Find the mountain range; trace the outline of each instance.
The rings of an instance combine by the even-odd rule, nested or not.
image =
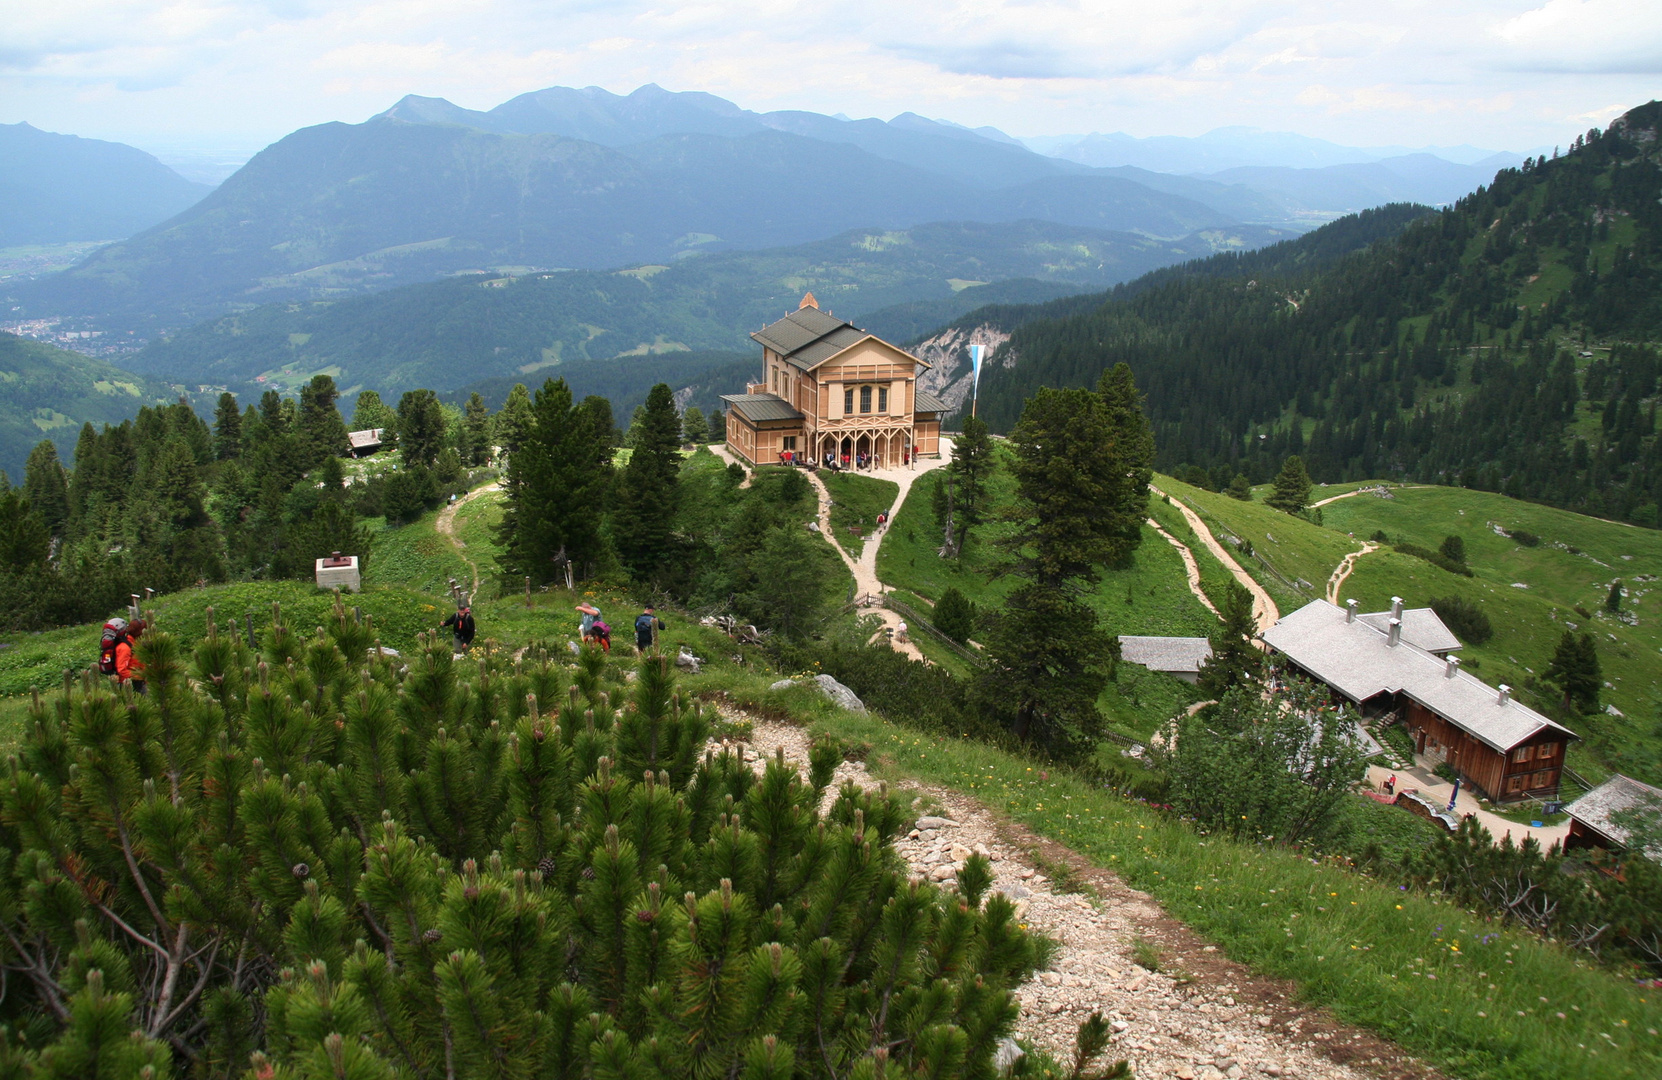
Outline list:
[[[0,248],[24,245],[45,245],[120,239],[154,226],[193,205],[213,189],[208,185],[190,182],[146,152],[122,144],[42,131],[26,123],[0,124]]]

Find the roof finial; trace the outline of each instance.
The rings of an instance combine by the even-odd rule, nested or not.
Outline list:
[[[799,310],[806,308],[813,308],[817,310],[819,307],[818,303],[811,291],[804,294],[799,306]]]

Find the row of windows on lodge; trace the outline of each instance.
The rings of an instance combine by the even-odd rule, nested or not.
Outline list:
[[[888,413],[889,387],[865,385],[858,387],[859,405],[859,413],[866,414],[873,412],[873,391],[876,390],[876,413]],[[844,415],[851,415],[855,413],[855,404],[856,388],[847,386],[844,390]],[[773,392],[781,395],[786,387],[781,385],[787,380],[781,378],[781,370],[775,367],[772,371]]]

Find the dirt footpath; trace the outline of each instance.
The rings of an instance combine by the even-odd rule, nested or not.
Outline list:
[[[1017,990],[1022,1008],[1016,1034],[1069,1061],[1077,1028],[1094,1011],[1101,1011],[1113,1029],[1109,1057],[1130,1059],[1139,1080],[1240,1080],[1254,1078],[1430,1080],[1440,1075],[1373,1034],[1338,1023],[1327,1012],[1296,1002],[1291,985],[1254,976],[1166,914],[1155,901],[1062,846],[1002,820],[959,792],[918,786],[912,793],[920,816],[916,827],[895,846],[915,874],[950,886],[961,863],[976,851],[991,857],[996,889],[1017,902],[1026,925],[1060,942],[1053,964]],[[753,723],[752,752],[758,769],[782,746],[789,760],[805,771],[809,742],[804,730],[723,709],[726,715]],[[862,762],[842,762],[827,797],[847,779],[867,788],[877,785]],[[1044,868],[1081,883],[1084,892],[1064,892]]]

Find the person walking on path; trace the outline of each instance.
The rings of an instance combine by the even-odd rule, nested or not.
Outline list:
[[[637,654],[643,656],[654,647],[658,633],[666,627],[663,621],[656,616],[654,605],[647,604],[642,613],[636,617],[634,625],[635,629]]]
[[[908,641],[908,626],[905,621],[901,621],[895,628],[895,639],[904,644]]]
[[[454,652],[464,654],[468,652],[475,635],[476,625],[469,606],[464,605],[441,623],[441,628],[449,628],[452,632]]]
[[[580,629],[580,639],[585,642],[589,641],[593,635],[594,624],[601,618],[601,611],[595,606],[586,602],[576,605],[575,610],[581,614]]]

